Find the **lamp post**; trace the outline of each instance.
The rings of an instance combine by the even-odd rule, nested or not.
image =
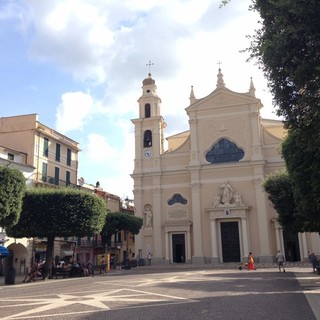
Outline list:
[[[116,265],[116,269],[118,267],[118,263],[120,263],[120,256],[121,244],[119,243],[118,242],[117,247],[118,253],[116,253],[117,255],[115,261],[116,259],[115,263]]]
[[[128,246],[129,248],[128,241],[128,232],[127,230],[125,231],[126,235],[126,252],[125,265],[125,269],[130,269],[129,262],[129,250]]]

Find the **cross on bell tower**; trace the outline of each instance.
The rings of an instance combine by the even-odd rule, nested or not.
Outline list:
[[[151,60],[149,60],[149,62],[145,65],[149,67],[149,74],[151,74],[151,66],[155,64],[151,62]]]

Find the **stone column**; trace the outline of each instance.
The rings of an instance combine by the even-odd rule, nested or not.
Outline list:
[[[218,251],[218,247],[217,228],[217,221],[214,217],[210,222],[211,226],[211,252],[212,250],[211,257],[211,262],[212,264],[219,263]]]
[[[187,253],[186,262],[191,262],[191,235],[190,231],[187,231]]]
[[[162,190],[158,187],[157,187],[152,190],[153,196],[153,245],[154,243],[153,261],[156,263],[163,263],[162,241],[161,224],[161,198]]]
[[[245,262],[249,253],[249,246],[248,229],[247,224],[248,222],[247,217],[243,217],[245,218],[241,218],[242,237],[243,247],[243,259]]]
[[[198,151],[198,132],[197,128],[198,120],[194,118],[196,116],[193,112],[190,116],[189,124],[190,126],[190,137],[191,141],[190,160],[189,165],[199,165],[200,163],[198,156],[199,152]]]
[[[299,238],[299,243],[301,243],[300,248],[300,255],[301,261],[307,261],[309,260],[308,253],[307,244],[306,233],[300,233],[298,234]]]
[[[192,260],[193,263],[204,263],[203,251],[202,244],[202,229],[201,222],[202,224],[201,217],[201,208],[200,191],[201,187],[200,183],[194,183],[191,185],[192,191],[192,204],[193,226],[193,238],[194,250]]]
[[[165,261],[166,263],[170,263],[170,252],[169,248],[170,240],[170,234],[167,232],[165,232]]]
[[[135,151],[134,168],[133,173],[137,174],[142,172],[142,159],[143,155],[142,153],[141,142],[143,139],[143,130],[141,124],[142,124],[142,120],[140,119],[135,119],[131,121],[135,126],[134,131],[135,129]]]
[[[262,150],[261,146],[260,135],[259,117],[259,113],[256,109],[256,105],[252,105],[251,107],[250,120],[251,127],[252,147],[252,160],[263,160]]]
[[[276,218],[272,218],[272,222],[274,223],[275,234],[276,240],[276,250],[279,250],[284,253],[284,250],[282,236],[282,232],[281,227]]]
[[[270,237],[270,221],[268,218],[267,206],[265,193],[263,191],[261,184],[261,178],[254,180],[255,193],[256,199],[256,204],[258,227],[258,233],[260,245],[260,257],[259,262],[273,262],[273,256],[271,252]],[[258,167],[260,168],[255,168],[255,171],[262,171],[262,168]]]
[[[144,218],[143,215],[142,199],[143,195],[143,191],[141,190],[135,190],[133,191],[134,195],[134,202],[136,210],[136,211],[135,215],[138,217]],[[142,252],[144,251],[143,244],[143,232],[142,230],[136,235],[135,236],[135,252],[137,256],[141,249],[141,253]]]

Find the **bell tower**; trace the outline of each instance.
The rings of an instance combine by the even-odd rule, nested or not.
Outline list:
[[[166,124],[161,115],[161,100],[157,93],[157,89],[156,84],[149,71],[148,76],[142,82],[142,94],[138,100],[139,108],[139,117],[135,119],[131,120],[135,127],[135,154],[133,174],[131,176],[134,181],[134,200],[136,211],[136,215],[144,219],[144,227],[141,231],[135,238],[135,250],[138,254],[138,258],[146,257],[150,251],[153,256],[153,261],[163,261],[162,253],[161,228],[161,182],[162,160],[161,156],[164,152],[164,131]],[[146,213],[146,208],[151,212],[152,218],[150,220]]]
[[[160,166],[160,156],[164,151],[164,129],[166,125],[161,115],[161,100],[157,93],[157,86],[149,71],[148,77],[142,81],[142,94],[138,100],[139,106],[139,118],[131,120],[135,126],[135,173],[143,171],[143,167],[147,166],[147,168]]]

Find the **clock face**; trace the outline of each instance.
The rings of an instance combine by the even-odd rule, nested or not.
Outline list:
[[[152,154],[151,150],[147,149],[145,150],[144,151],[144,155],[147,159],[148,158],[152,156]]]

